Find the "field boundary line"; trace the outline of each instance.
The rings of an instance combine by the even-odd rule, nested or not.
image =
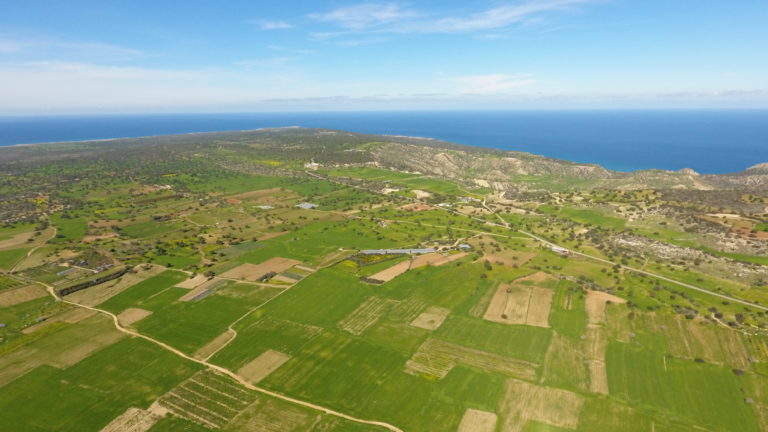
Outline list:
[[[300,400],[277,392],[253,385],[236,373],[226,368],[207,362],[209,361],[197,359],[163,342],[138,332],[124,328],[120,323],[116,315],[111,312],[91,306],[84,305],[61,298],[56,292],[53,286],[48,284],[42,283],[55,300],[78,307],[94,311],[105,315],[111,318],[116,329],[125,334],[143,339],[155,344],[168,351],[178,356],[206,367],[214,371],[230,377],[245,387],[265,395],[318,411],[353,422],[358,423],[385,428],[393,432],[404,432],[403,430],[391,424],[381,421],[361,419],[326,407],[309,402]]]

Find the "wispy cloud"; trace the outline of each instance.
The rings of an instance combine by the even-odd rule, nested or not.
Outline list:
[[[56,55],[60,56],[67,55],[90,56],[111,60],[122,60],[133,59],[147,56],[144,52],[136,49],[98,42],[64,40],[45,36],[19,37],[0,35],[0,53],[15,53]]]
[[[342,7],[323,13],[312,14],[308,17],[315,20],[332,23],[349,30],[359,30],[368,29],[400,22],[418,17],[420,14],[413,10],[407,9],[402,6],[395,3],[377,4],[379,3],[364,3],[353,6]]]
[[[461,93],[477,94],[496,93],[527,86],[534,84],[538,82],[531,74],[522,74],[512,75],[500,73],[494,74],[476,75],[457,77],[449,80],[458,85]]]
[[[302,55],[316,54],[316,51],[302,48],[300,49],[295,48],[287,47],[280,45],[270,44],[265,47],[273,51],[284,52]]]
[[[310,19],[331,24],[341,28],[337,31],[319,32],[312,34],[317,39],[328,39],[355,33],[386,33],[403,34],[414,33],[418,34],[439,33],[466,33],[503,30],[516,25],[520,26],[540,23],[544,14],[572,10],[579,4],[593,3],[600,0],[524,0],[515,2],[509,2],[492,8],[462,16],[440,16],[423,12],[394,3],[366,3],[338,8],[325,13],[310,14]]]
[[[520,3],[504,5],[473,14],[467,17],[449,17],[436,20],[429,26],[425,27],[423,31],[444,32],[467,32],[491,30],[496,30],[538,19],[537,15],[548,12],[561,11],[568,9],[578,4],[593,2],[595,0],[535,0]]]
[[[234,63],[235,65],[247,68],[255,68],[272,67],[281,66],[290,63],[296,59],[293,57],[270,57],[268,58],[260,58],[250,59],[239,61]]]
[[[257,25],[263,30],[281,30],[290,29],[294,27],[293,25],[287,22],[279,20],[258,20],[252,22]]]

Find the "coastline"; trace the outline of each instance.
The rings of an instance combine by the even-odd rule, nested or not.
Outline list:
[[[275,113],[231,114],[125,115],[38,117],[0,117],[0,148],[47,144],[102,142],[163,136],[242,132],[297,126],[421,140],[428,142],[439,141],[506,151],[518,151],[585,164],[595,164],[617,171],[629,172],[654,169],[673,171],[690,168],[701,174],[722,174],[738,172],[768,160],[768,110],[731,110],[727,111],[677,110],[652,111],[642,110],[588,111],[494,111]]]

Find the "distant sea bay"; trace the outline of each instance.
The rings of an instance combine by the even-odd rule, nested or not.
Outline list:
[[[759,163],[768,162],[768,110],[704,110],[690,111],[628,110],[600,111],[455,111],[276,113],[53,116],[16,116],[0,117],[0,146],[23,144],[101,139],[292,126],[335,129],[365,133],[428,137],[461,144],[527,152],[584,163],[595,163],[614,170],[629,171],[654,168],[672,170],[691,168],[701,173],[722,173],[737,172]]]

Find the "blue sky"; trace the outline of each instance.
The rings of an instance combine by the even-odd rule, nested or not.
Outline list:
[[[496,0],[372,2],[328,1],[71,0],[67,1],[7,0],[0,2],[0,114],[55,113],[273,111],[306,110],[658,108],[768,108],[768,2],[764,0]]]

